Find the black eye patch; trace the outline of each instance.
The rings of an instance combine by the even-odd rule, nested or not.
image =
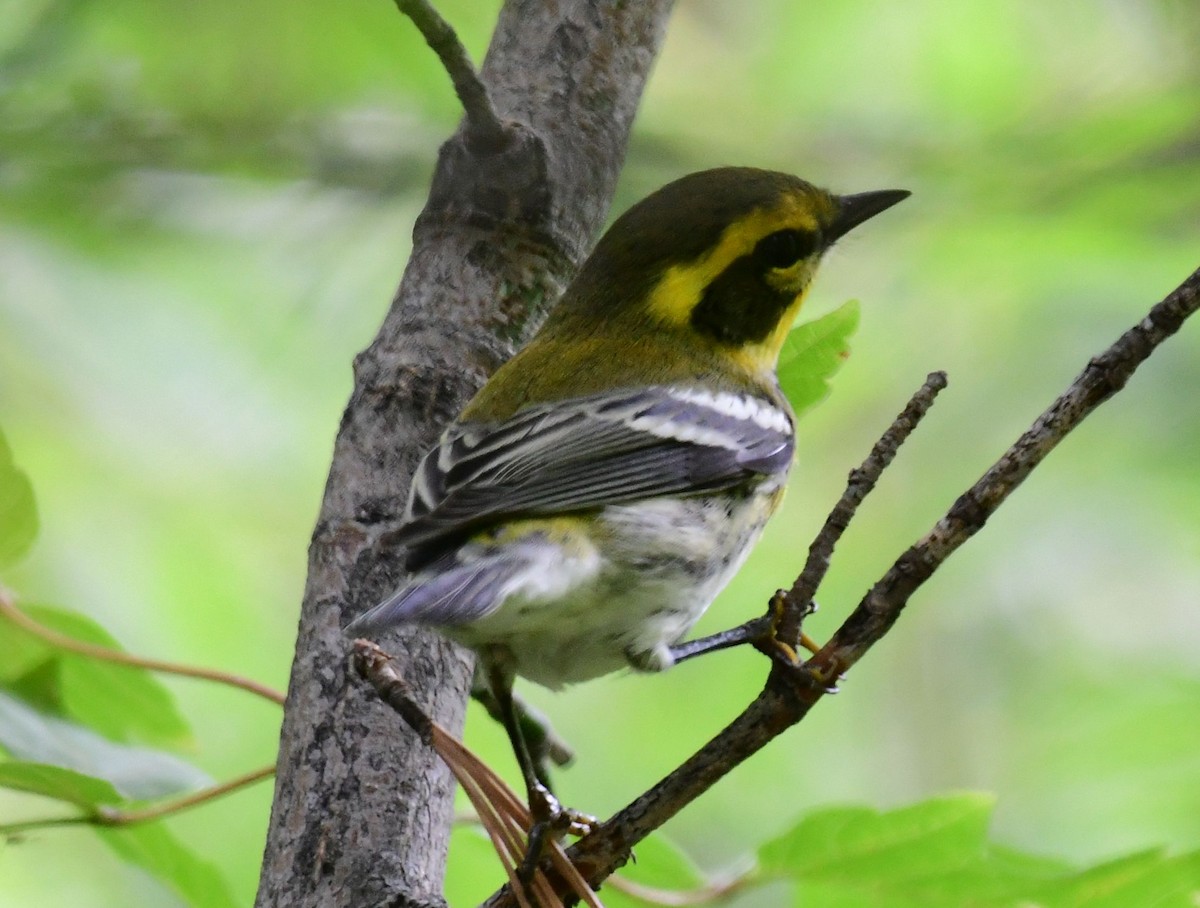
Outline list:
[[[813,254],[819,246],[819,236],[816,232],[788,229],[770,234],[759,241],[754,249],[753,258],[765,268],[786,268]]]

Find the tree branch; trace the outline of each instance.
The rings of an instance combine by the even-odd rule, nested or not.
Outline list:
[[[688,760],[641,797],[574,846],[568,853],[588,882],[598,885],[627,860],[633,846],[722,778],[728,772],[802,717],[799,698],[783,696],[779,686],[770,682],[783,668],[783,662],[777,662],[765,690],[739,717]],[[851,471],[846,489],[814,541],[802,579],[813,584],[813,590],[826,569],[823,565],[852,515],[898,449],[927,411],[946,381],[943,373],[932,373],[856,470]],[[792,671],[786,674],[809,688],[802,702],[813,702],[824,692],[823,685],[807,671]],[[490,908],[512,905],[512,895],[506,886],[485,903]]]
[[[1200,273],[1199,269],[1104,352],[1091,360],[1073,383],[954,505],[929,533],[907,550],[871,589],[826,645],[801,667],[774,660],[764,689],[742,714],[678,768],[567,851],[582,875],[595,887],[627,861],[633,847],[735,767],[787,729],[801,721],[829,689],[829,685],[857,662],[894,624],[911,596],[959,546],[976,533],[1006,498],[1084,418],[1123,387],[1136,369],[1200,307]],[[798,607],[816,591],[832,546],[843,530],[842,517],[853,513],[855,499],[866,493],[882,465],[870,463],[887,439],[886,434],[863,466],[851,473],[849,487],[813,543],[805,569],[795,584]],[[920,410],[922,397],[934,391],[939,380],[935,372],[887,434],[893,433],[909,414]],[[505,886],[484,903],[489,908],[512,905],[512,895]]]
[[[355,385],[340,427],[321,510],[309,552],[309,568],[281,736],[275,795],[256,905],[295,908],[373,905],[439,907],[453,802],[453,778],[433,753],[412,736],[379,735],[372,717],[380,705],[344,671],[348,643],[340,631],[349,619],[393,590],[403,575],[398,557],[377,541],[402,513],[414,465],[488,375],[531,335],[578,265],[607,214],[640,94],[663,35],[671,0],[618,5],[606,0],[507,0],[480,73],[493,109],[512,139],[498,148],[471,141],[471,116],[441,148],[428,204],[416,223],[412,253],[395,299],[374,342],[355,359]],[[461,729],[472,668],[468,654],[428,630],[407,629],[385,639],[387,648],[404,656],[403,674],[434,721],[455,733]]]

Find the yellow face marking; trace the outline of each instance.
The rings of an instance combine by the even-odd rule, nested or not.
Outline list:
[[[699,259],[669,267],[649,295],[649,311],[667,325],[685,327],[707,288],[736,260],[751,253],[761,239],[777,231],[788,229],[815,231],[821,228],[817,210],[822,200],[794,193],[785,197],[774,207],[756,210],[728,226],[715,246]],[[774,287],[797,294],[795,300],[783,314],[778,324],[768,337],[758,343],[746,345],[732,352],[733,358],[751,373],[762,374],[774,370],[779,352],[797,314],[805,291],[815,271],[819,256],[815,255],[801,260],[790,267],[769,273],[768,279]]]

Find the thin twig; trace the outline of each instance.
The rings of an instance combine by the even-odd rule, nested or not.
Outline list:
[[[509,135],[493,106],[485,85],[473,65],[465,48],[448,22],[425,0],[395,0],[396,7],[414,23],[431,49],[435,52],[451,79],[460,102],[463,106],[473,145],[480,148],[502,149],[508,142]]]
[[[212,801],[272,776],[275,770],[275,764],[271,763],[230,780],[188,795],[141,808],[128,810],[98,804],[92,812],[76,816],[39,819],[0,825],[0,836],[9,836],[36,829],[68,825],[95,825],[109,827],[123,827],[160,819]]]
[[[785,609],[776,631],[777,639],[795,649],[800,638],[801,625],[828,570],[834,549],[864,499],[874,488],[881,474],[891,463],[900,447],[927,413],[937,396],[947,385],[947,375],[940,370],[927,375],[926,381],[874,446],[862,464],[850,473],[845,490],[810,546],[805,566],[784,598]]]
[[[663,906],[663,908],[686,908],[699,905],[712,905],[729,898],[745,889],[755,879],[750,875],[744,875],[725,882],[715,882],[689,890],[669,890],[643,885],[615,874],[605,884],[651,905]]]
[[[101,806],[98,810],[101,824],[108,826],[125,826],[154,820],[204,804],[246,787],[272,776],[275,771],[275,762],[266,765],[220,784],[171,801],[164,802],[136,810],[122,810]]]
[[[809,663],[821,675],[840,675],[855,663],[894,623],[912,595],[952,553],[982,528],[990,516],[1059,443],[1102,403],[1123,388],[1136,369],[1200,307],[1200,269],[1196,270],[1171,294],[1153,307],[1142,321],[1125,332],[1110,348],[1091,360],[1067,390],[1055,400],[977,482],[965,492],[925,536],[907,550],[875,584],[825,647]]]
[[[51,818],[43,818],[4,824],[0,824],[0,838],[6,839],[20,836],[27,832],[63,826],[94,825],[99,825],[98,818],[93,814]]]
[[[775,662],[767,687],[736,719],[688,760],[633,803],[576,844],[568,853],[584,877],[595,887],[623,864],[636,844],[785,729],[796,723],[829,686],[809,671],[786,671],[782,663]],[[945,378],[934,372],[913,396],[858,470],[850,474],[848,491],[840,498],[826,524],[837,524],[836,515],[848,507],[853,510],[877,478],[875,461],[888,460],[928,409]],[[489,908],[512,905],[509,891],[501,889],[484,904]],[[843,530],[822,530],[819,536],[831,548]]]
[[[245,677],[212,669],[135,656],[123,651],[78,640],[43,625],[28,615],[18,607],[12,594],[0,587],[0,613],[10,621],[53,647],[102,661],[163,673],[211,681],[244,690],[283,706],[285,699],[284,694]]]

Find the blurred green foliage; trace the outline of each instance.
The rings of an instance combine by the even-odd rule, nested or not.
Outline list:
[[[1,578],[25,596],[85,613],[132,651],[236,671],[285,685],[308,543],[355,352],[368,344],[396,286],[439,143],[458,119],[452,91],[432,56],[391,4],[2,0],[0,40],[0,420],[15,462],[34,485],[42,530],[31,553]],[[773,588],[789,583],[844,478],[930,369],[947,369],[952,384],[863,508],[837,554],[809,632],[823,638],[872,581],[1102,348],[1200,262],[1200,10],[1188,0],[1017,0],[732,4],[683,0],[644,102],[615,209],[690,169],[737,163],[788,169],[838,191],[907,187],[915,196],[841,245],[825,264],[811,303],[813,315],[859,298],[863,320],[830,399],[805,417],[790,500],[747,567],[697,630],[712,631],[759,612]],[[706,872],[735,868],[814,807],[851,803],[884,810],[958,788],[994,793],[989,840],[1082,866],[1161,845],[1178,855],[1200,843],[1200,621],[1200,336],[1191,324],[1063,447],[919,596],[892,634],[843,684],[844,692],[682,814],[665,832]],[[758,690],[765,668],[753,652],[729,652],[657,677],[613,676],[558,695],[527,690],[580,753],[559,781],[566,802],[601,815],[620,807],[717,730]],[[173,905],[180,897],[112,856],[87,829],[45,829],[0,852],[5,905]],[[213,778],[227,778],[273,758],[279,716],[269,704],[196,682],[165,679],[195,740],[189,757]],[[167,821],[167,835],[217,868],[239,904],[252,898],[271,793],[267,784]],[[480,60],[498,4],[448,0],[438,4]],[[467,741],[504,772],[511,769],[503,735],[473,711]],[[3,792],[3,820],[46,815],[51,802]],[[779,891],[749,890],[737,905],[779,904]],[[126,838],[151,870],[172,858]]]

